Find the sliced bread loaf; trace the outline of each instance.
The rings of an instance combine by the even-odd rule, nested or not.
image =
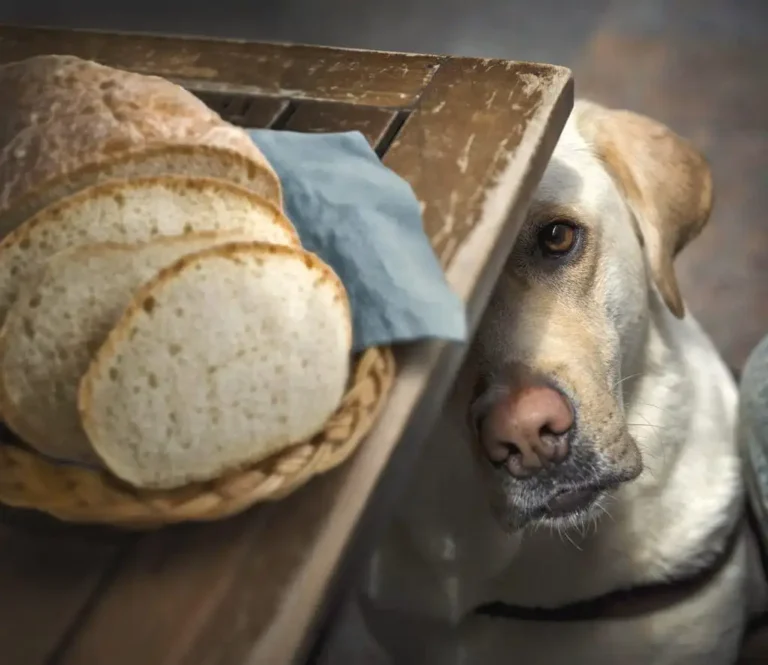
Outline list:
[[[4,117],[0,127],[0,238],[48,204],[81,189],[109,178],[165,174],[229,177],[281,206],[281,188],[276,174],[245,131],[228,123],[189,92],[165,79],[118,70],[71,56],[44,55],[0,66],[0,116]],[[221,152],[198,152],[199,147],[215,148]],[[239,156],[240,160],[225,159],[224,155]]]
[[[10,309],[0,336],[0,413],[8,426],[21,438],[44,454],[73,461],[98,462],[81,426],[77,408],[77,393],[80,380],[96,352],[139,288],[161,270],[187,254],[232,241],[254,239],[253,230],[246,231],[212,232],[157,239],[148,243],[129,245],[109,243],[87,245],[59,253],[49,260],[35,281],[23,289],[14,305]]]
[[[293,226],[277,207],[243,187],[219,179],[176,176],[160,176],[124,181],[113,181],[90,187],[47,207],[13,231],[0,242],[0,325],[3,320],[21,285],[29,281],[50,257],[63,250],[98,242],[141,243],[159,236],[170,236],[203,231],[254,230],[253,239],[276,244],[301,246]]]
[[[228,470],[261,460],[318,432],[340,403],[347,382],[351,345],[351,319],[345,290],[334,272],[314,255],[291,248],[252,243],[225,245],[188,256],[169,267],[142,288],[101,347],[80,384],[79,405],[82,423],[94,448],[112,472],[132,485],[147,488],[169,488],[216,477]]]

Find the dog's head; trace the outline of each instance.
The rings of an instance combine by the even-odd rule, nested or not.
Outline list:
[[[712,204],[711,176],[705,160],[691,145],[660,124],[631,112],[610,110],[588,102],[577,102],[535,197],[528,216],[483,319],[472,352],[478,379],[469,412],[495,513],[508,528],[518,529],[532,522],[551,520],[560,525],[591,515],[606,492],[636,478],[644,468],[641,452],[628,430],[624,407],[633,374],[643,371],[643,351],[653,307],[683,318],[684,307],[673,268],[674,257],[705,226]]]

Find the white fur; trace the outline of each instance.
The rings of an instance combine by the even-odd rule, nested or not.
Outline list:
[[[690,314],[678,321],[666,308],[646,277],[644,261],[621,194],[571,118],[565,129],[537,193],[537,200],[569,205],[601,221],[605,251],[600,289],[614,333],[617,396],[643,455],[645,469],[638,479],[619,488],[604,506],[606,513],[595,526],[558,535],[546,529],[509,535],[501,530],[490,514],[467,438],[469,434],[459,405],[448,405],[424,452],[403,503],[405,507],[372,558],[364,588],[347,609],[350,622],[342,623],[323,662],[331,664],[448,665],[729,665],[734,662],[747,617],[765,601],[763,582],[753,545],[745,530],[731,559],[703,592],[656,613],[632,619],[550,624],[478,617],[470,611],[479,604],[496,600],[523,606],[554,607],[634,585],[657,582],[692,572],[724,545],[742,511],[742,485],[734,435],[737,392],[730,374],[709,339]],[[505,304],[503,292],[491,303],[491,316],[504,318]],[[486,343],[505,352],[498,338]]]

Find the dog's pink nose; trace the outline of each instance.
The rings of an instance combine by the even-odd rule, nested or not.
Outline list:
[[[567,456],[569,448],[567,434],[574,423],[573,411],[567,399],[555,389],[540,385],[528,385],[507,395],[495,404],[481,424],[480,431],[481,443],[490,460],[497,463],[504,463],[511,474],[517,477],[525,477],[563,461]]]

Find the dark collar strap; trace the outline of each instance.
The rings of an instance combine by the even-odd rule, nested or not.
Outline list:
[[[616,591],[594,598],[576,602],[556,608],[543,608],[516,606],[501,602],[491,602],[478,607],[474,612],[484,616],[529,621],[563,622],[568,621],[585,621],[598,619],[627,618],[645,615],[662,608],[671,606],[694,594],[711,582],[730,559],[736,547],[744,525],[744,520],[739,520],[736,526],[729,535],[724,547],[713,559],[710,564],[690,575],[665,582],[633,587]]]

